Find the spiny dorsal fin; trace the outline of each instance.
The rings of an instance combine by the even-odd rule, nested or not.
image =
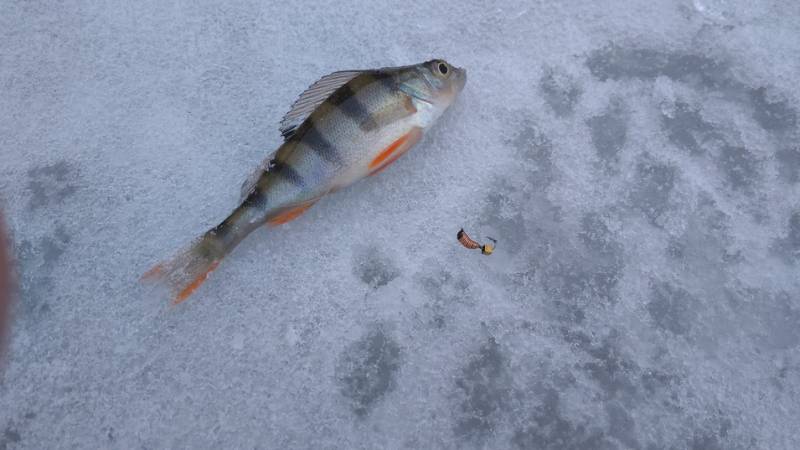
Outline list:
[[[294,131],[312,112],[336,90],[364,71],[338,71],[325,76],[318,80],[299,96],[290,109],[283,118],[280,124],[280,132],[286,140],[291,137]]]

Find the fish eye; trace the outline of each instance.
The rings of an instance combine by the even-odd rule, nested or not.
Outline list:
[[[448,64],[446,62],[439,60],[441,61],[436,61],[434,64],[434,71],[438,75],[442,75],[440,76],[446,77],[448,76],[450,72],[450,68]]]

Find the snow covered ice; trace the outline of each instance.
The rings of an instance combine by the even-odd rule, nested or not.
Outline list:
[[[0,2],[0,202],[9,223],[20,280],[9,358],[0,387],[0,448],[369,448],[800,449],[800,67],[800,3],[703,0],[579,2],[323,2],[313,5],[287,2]],[[385,172],[323,200],[294,223],[252,234],[187,302],[173,308],[136,281],[141,273],[226,216],[238,201],[240,184],[265,155],[279,145],[278,122],[299,93],[322,75],[338,70],[412,64],[438,56],[468,70],[469,80],[458,101],[414,150]],[[462,226],[474,237],[497,237],[497,250],[489,257],[461,248],[454,236]]]

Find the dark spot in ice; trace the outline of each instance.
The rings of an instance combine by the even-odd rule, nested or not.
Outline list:
[[[62,225],[57,225],[55,230],[53,236],[46,236],[41,239],[40,246],[43,263],[47,266],[53,266],[63,253],[65,252],[66,246],[70,241],[70,237]]]
[[[639,162],[636,167],[637,181],[628,197],[633,207],[639,210],[649,219],[652,224],[660,227],[659,221],[662,215],[668,210],[670,194],[675,184],[677,169],[672,166],[652,161],[648,158]]]
[[[734,261],[738,258],[738,252],[731,253],[728,248],[732,240],[730,233],[731,218],[720,210],[715,201],[703,193],[698,199],[697,205],[687,217],[686,227],[682,235],[671,237],[667,252],[670,257],[680,260],[685,270],[692,274],[701,274],[708,279],[715,277],[722,277],[721,273],[725,264]]]
[[[563,323],[574,324],[581,324],[586,318],[586,310],[582,303],[577,302],[573,300],[557,300],[552,301],[557,313],[557,319]]]
[[[800,309],[796,305],[796,299],[792,299],[788,292],[780,292],[775,295],[765,294],[756,298],[763,311],[762,315],[761,326],[763,330],[758,339],[766,348],[781,350],[790,349],[800,344]]]
[[[33,168],[28,171],[28,189],[31,193],[30,206],[33,209],[47,205],[49,203],[58,203],[73,194],[77,189],[74,183],[76,176],[75,171],[70,164],[64,161],[60,161],[51,165]]]
[[[776,152],[776,157],[778,164],[778,170],[781,177],[786,181],[793,184],[800,181],[800,147],[795,147],[793,148],[786,148]]]
[[[783,237],[775,240],[772,247],[774,252],[782,257],[789,263],[800,261],[800,211],[796,211],[789,217],[787,234]]]
[[[628,78],[651,79],[661,76],[665,76],[673,80],[681,81],[716,89],[730,85],[731,81],[727,64],[703,55],[664,51],[651,49],[625,48],[612,44],[592,52],[587,59],[586,64],[592,74],[597,78],[603,81],[610,79],[616,80]]]
[[[594,343],[589,336],[582,332],[561,328],[562,337],[576,348],[590,356],[593,359],[582,366],[586,373],[606,392],[607,398],[626,397],[632,397],[636,392],[636,385],[633,380],[638,368],[634,362],[624,356],[620,344],[620,335],[615,329],[599,343]]]
[[[582,92],[581,88],[572,77],[560,70],[552,68],[547,68],[539,82],[539,87],[546,102],[553,110],[556,115],[560,117],[564,117],[572,114]]]
[[[463,302],[468,295],[470,285],[470,281],[465,275],[461,274],[454,275],[450,272],[442,269],[434,269],[426,272],[420,276],[419,281],[420,285],[431,298],[436,308],[440,308],[453,303]]]
[[[567,245],[564,252],[556,252],[552,260],[542,262],[541,273],[541,281],[544,291],[555,300],[572,303],[583,301],[604,304],[614,302],[618,296],[617,286],[622,276],[623,264],[622,246],[614,240],[613,235],[599,214],[589,213],[582,218],[579,238],[586,247],[585,251],[579,251]],[[553,242],[554,249],[565,246],[564,242]]]
[[[511,378],[508,372],[508,362],[494,338],[490,337],[472,358],[455,382],[463,398],[454,431],[458,437],[469,440],[480,440],[493,433],[501,412],[509,403],[511,388]]]
[[[559,234],[548,234],[537,233],[537,245],[541,248],[534,251],[537,256],[532,262],[532,277],[537,281],[548,298],[547,307],[552,308],[557,319],[563,323],[575,324],[583,322],[586,317],[587,308],[603,307],[615,303],[619,295],[618,286],[623,275],[624,264],[623,249],[600,215],[592,212],[581,218],[581,228],[578,234],[579,243],[575,243],[573,238]]]
[[[691,294],[682,288],[665,282],[653,282],[651,285],[651,299],[647,305],[647,309],[651,318],[657,327],[677,335],[685,335],[691,328],[698,302]]]
[[[20,275],[21,303],[24,312],[30,314],[46,313],[50,308],[46,300],[51,297],[50,293],[53,283],[52,273],[66,249],[71,239],[63,225],[57,224],[51,234],[45,234],[36,245],[28,241],[21,241],[15,250]]]
[[[667,134],[668,139],[679,148],[688,152],[694,155],[699,155],[706,152],[704,146],[708,141],[720,139],[720,137],[712,124],[704,120],[700,114],[698,109],[694,108],[683,102],[676,102],[674,109],[670,114],[662,114],[662,125]]]
[[[519,252],[528,236],[526,230],[526,225],[519,204],[518,195],[514,195],[511,187],[499,180],[495,189],[486,196],[480,222],[481,227],[488,229],[497,236],[502,236],[502,251],[511,254]],[[486,240],[486,236],[474,235],[471,236],[478,241]]]
[[[751,90],[750,95],[754,110],[753,115],[755,119],[765,130],[772,131],[785,131],[794,128],[797,120],[797,112],[789,106],[788,102],[782,99],[772,98],[764,87]]]
[[[355,414],[362,417],[369,413],[378,401],[394,388],[396,374],[400,367],[401,361],[401,350],[398,344],[384,331],[383,327],[378,326],[371,330],[363,337],[349,346],[343,354],[337,367],[337,377],[341,386],[341,393],[350,400],[350,405]]]
[[[399,270],[393,262],[376,247],[370,247],[361,251],[356,257],[354,265],[354,273],[366,284],[374,288],[383,287],[400,275]]]
[[[713,434],[695,434],[695,435],[690,443],[690,450],[723,450],[723,446],[719,442],[717,436]]]
[[[661,76],[685,83],[697,89],[705,89],[717,91],[730,101],[737,102],[751,109],[754,120],[767,131],[780,133],[792,130],[796,127],[798,112],[792,108],[787,100],[779,98],[764,87],[753,88],[735,78],[728,63],[703,55],[642,48],[624,48],[613,43],[603,48],[593,51],[586,60],[586,65],[594,76],[603,81],[610,79],[617,80],[630,78],[651,80]],[[679,133],[675,135],[684,145],[689,142],[688,133]]]
[[[541,396],[541,403],[534,408],[526,424],[514,431],[512,438],[512,443],[516,448],[525,449],[558,450],[575,450],[602,449],[609,448],[610,444],[605,437],[602,430],[582,424],[575,424],[564,417],[561,411],[561,403],[560,394],[555,389],[546,388]]]
[[[4,449],[8,448],[8,444],[15,444],[21,442],[21,436],[19,432],[14,428],[9,426],[4,430],[2,438],[0,441],[0,449]]]
[[[623,103],[620,99],[613,99],[605,111],[599,115],[589,118],[587,121],[590,131],[592,142],[600,157],[607,165],[617,161],[618,155],[624,146],[627,138],[628,122],[628,113]]]
[[[665,373],[657,370],[647,370],[642,373],[641,378],[642,385],[646,391],[651,396],[662,390],[669,391],[672,386],[679,384],[681,381],[679,377],[674,374]]]
[[[731,420],[726,417],[725,417],[720,420],[720,428],[719,435],[723,438],[727,437],[732,426],[732,424]]]
[[[599,255],[607,256],[616,259],[621,259],[622,247],[618,242],[614,240],[613,235],[600,215],[596,213],[586,213],[581,220],[581,230],[578,236],[588,249],[595,252]]]
[[[718,164],[720,168],[724,173],[731,186],[735,189],[745,189],[751,187],[755,181],[759,178],[758,162],[752,154],[743,147],[726,145],[721,148]]]
[[[618,402],[611,402],[606,405],[606,411],[608,415],[609,425],[609,435],[615,438],[627,447],[635,449],[642,448],[636,438],[636,424],[634,420],[625,408]]]
[[[24,414],[24,418],[28,420],[34,419],[36,417],[36,413],[32,412],[28,412]]]
[[[573,330],[569,328],[565,327],[561,327],[560,331],[564,340],[582,350],[586,350],[591,346],[592,340],[588,335],[580,331]]]
[[[533,167],[526,167],[527,179],[533,189],[540,189],[548,186],[553,182],[554,176],[554,166],[552,162],[552,155],[553,149],[552,142],[532,125],[528,125],[521,128],[520,132],[510,140],[510,144],[516,149],[521,157],[525,160],[533,163]]]
[[[596,301],[607,303],[615,301],[617,297],[616,288],[622,275],[621,270],[621,261],[616,260],[610,261],[598,261],[597,265],[581,261],[555,261],[542,269],[542,285],[546,293],[555,299],[574,301],[582,300]]]

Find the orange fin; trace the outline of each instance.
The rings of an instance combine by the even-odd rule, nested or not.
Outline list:
[[[173,302],[173,305],[177,305],[185,300],[206,280],[208,276],[218,265],[220,261],[215,261],[209,266],[208,270],[199,276],[193,281],[177,295]]]
[[[310,202],[291,208],[279,213],[275,216],[271,218],[266,223],[271,226],[276,226],[284,224],[289,222],[297,218],[307,211],[315,202]]]
[[[380,173],[397,160],[404,154],[400,153],[395,155],[391,158],[384,164],[375,169],[369,173],[369,176],[373,176],[378,174]]]
[[[162,264],[158,264],[146,272],[140,277],[140,281],[151,280],[157,278],[162,274],[164,269]]]
[[[369,163],[368,167],[371,171],[368,175],[375,175],[397,160],[409,149],[418,142],[422,135],[422,129],[415,126],[412,130],[402,136],[387,147],[382,151]]]

